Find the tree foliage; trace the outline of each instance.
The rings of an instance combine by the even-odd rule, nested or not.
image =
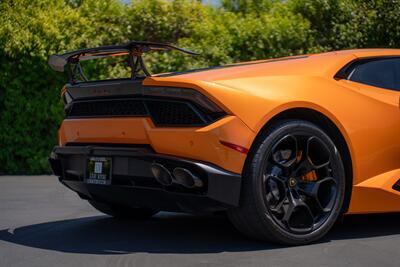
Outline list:
[[[161,72],[216,65],[234,62],[341,49],[371,47],[397,47],[400,41],[400,4],[398,0],[286,0],[223,0],[220,7],[202,4],[198,1],[182,0],[133,0],[128,4],[115,0],[2,0],[0,4],[0,78],[0,173],[39,173],[48,172],[47,156],[56,143],[58,126],[63,117],[63,107],[58,95],[66,77],[51,70],[47,65],[48,55],[55,53],[85,47],[121,43],[131,40],[143,40],[173,43],[200,52],[201,57],[188,57],[175,53],[156,53],[144,56],[154,72]],[[111,75],[119,76],[124,71],[122,67],[112,68],[107,64],[96,65],[88,63],[89,73],[104,77]]]

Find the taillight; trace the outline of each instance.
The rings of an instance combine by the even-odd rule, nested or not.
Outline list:
[[[215,114],[226,113],[222,109],[209,99],[205,96],[199,92],[193,89],[186,88],[164,87],[152,87],[145,86],[143,89],[143,95],[146,96],[163,97],[188,100],[200,106],[206,113],[211,114]]]

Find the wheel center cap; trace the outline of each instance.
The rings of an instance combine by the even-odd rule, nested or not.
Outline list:
[[[294,178],[289,178],[288,183],[289,186],[291,187],[295,187],[297,184],[297,180]]]

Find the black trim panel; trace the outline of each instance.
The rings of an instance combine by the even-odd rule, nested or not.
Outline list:
[[[91,146],[82,146],[55,147],[49,160],[55,175],[59,176],[61,182],[84,198],[99,201],[116,202],[128,205],[145,205],[154,208],[171,211],[216,211],[238,206],[241,186],[241,175],[227,171],[208,163],[155,153],[147,147],[142,146],[136,147],[121,147]],[[162,164],[171,170],[177,167],[182,167],[191,171],[204,182],[204,186],[200,188],[189,189],[176,185],[165,187],[158,183],[151,174],[150,165],[155,162]],[[113,181],[111,185],[91,185],[83,183],[86,173],[86,164],[88,158],[93,156],[110,157],[113,163],[112,170]]]
[[[65,110],[67,118],[71,119],[88,118],[121,117],[151,117],[154,123],[158,127],[198,127],[210,124],[224,117],[228,114],[198,91],[190,88],[184,88],[161,86],[143,86],[141,81],[119,79],[121,80],[90,82],[66,85],[66,95],[72,99],[68,101],[64,98],[66,103]]]
[[[186,100],[168,98],[140,97],[134,98],[104,98],[84,100],[74,101],[65,107],[65,111],[68,119],[93,118],[128,117],[151,117],[154,124],[158,127],[188,127],[205,126],[225,116],[224,113],[215,114],[219,116],[212,116],[206,113],[196,104]]]
[[[116,80],[97,81],[86,82],[74,84],[67,84],[66,87],[68,92],[74,100],[91,99],[95,98],[108,97],[113,96],[111,97],[132,96],[139,95],[143,94],[142,80],[118,79],[114,79]]]

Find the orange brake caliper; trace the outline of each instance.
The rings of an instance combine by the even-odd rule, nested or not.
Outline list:
[[[301,177],[301,180],[310,182],[317,181],[318,178],[314,169],[313,171],[309,172]],[[297,155],[296,156],[296,161],[299,162],[301,160],[302,156],[302,151],[298,151]]]

